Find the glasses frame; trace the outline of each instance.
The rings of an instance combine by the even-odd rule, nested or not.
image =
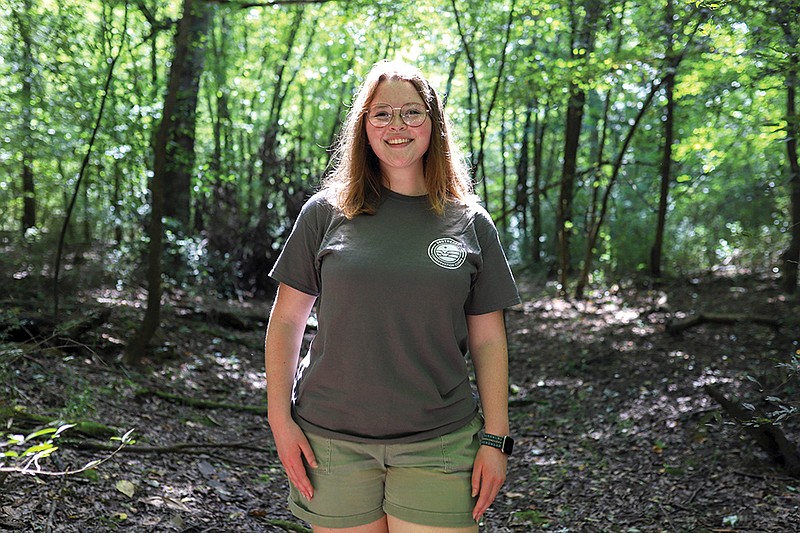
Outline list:
[[[384,128],[392,124],[394,121],[395,116],[398,111],[402,122],[409,127],[414,128],[422,126],[430,113],[430,110],[423,104],[416,102],[409,102],[400,107],[394,107],[387,103],[379,103],[381,102],[372,105],[364,111],[368,122],[375,128]],[[404,115],[403,109],[409,106],[419,106],[424,109],[424,117],[419,124],[409,124]],[[391,110],[392,115],[387,123],[382,125],[378,125],[373,122],[371,115],[371,111],[377,106],[384,106]]]

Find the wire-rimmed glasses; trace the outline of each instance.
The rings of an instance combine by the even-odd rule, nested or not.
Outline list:
[[[428,114],[428,109],[422,104],[412,102],[404,104],[401,108],[393,108],[390,104],[379,103],[372,106],[366,111],[367,118],[370,124],[377,128],[382,128],[388,126],[394,120],[395,112],[399,110],[402,121],[409,127],[417,127],[423,124]]]

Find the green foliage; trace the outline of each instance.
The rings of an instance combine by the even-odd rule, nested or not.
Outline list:
[[[756,427],[763,425],[783,425],[790,419],[800,415],[800,349],[796,349],[784,362],[778,362],[775,367],[778,375],[776,383],[768,386],[751,376],[747,377],[759,391],[759,402],[766,407],[760,408],[752,403],[742,403],[743,407],[754,414],[745,424]]]
[[[5,448],[11,448],[2,453],[5,459],[23,459],[24,463],[21,467],[22,473],[27,473],[33,465],[34,469],[40,469],[40,461],[48,457],[59,448],[53,444],[63,431],[75,426],[73,424],[64,424],[57,427],[49,427],[41,429],[27,435],[15,434],[4,434],[7,440],[0,444],[0,449]],[[41,438],[41,442],[34,442]]]
[[[668,54],[684,54],[676,73],[675,144],[664,253],[666,270],[677,274],[724,265],[768,269],[786,244],[789,226],[784,73],[793,50],[789,35],[799,36],[798,22],[779,24],[782,16],[797,12],[790,1],[676,3],[671,32],[664,28],[664,2],[605,4],[591,49],[568,40],[584,5],[547,1],[406,0],[360,1],[244,8],[215,3],[197,109],[196,160],[192,181],[193,227],[168,231],[164,273],[176,289],[197,285],[227,297],[242,293],[275,256],[304,197],[314,190],[329,164],[330,149],[355,88],[373,61],[400,57],[418,65],[445,97],[458,139],[473,164],[483,143],[483,162],[475,171],[478,192],[486,194],[487,206],[509,235],[505,242],[517,262],[528,263],[533,212],[529,210],[534,170],[541,176],[542,260],[553,263],[556,239],[553,221],[558,201],[567,88],[574,81],[587,93],[574,202],[573,267],[580,266],[594,193],[611,186],[611,166],[651,84],[664,78]],[[108,251],[105,262],[119,289],[138,285],[145,246],[144,229],[150,210],[148,183],[153,171],[152,142],[160,122],[176,20],[181,17],[181,2],[128,5],[128,31],[122,32],[124,3],[31,0],[30,4],[7,0],[0,5],[0,227],[13,247],[42,242],[59,230],[97,112],[108,61],[123,46],[104,117],[69,231],[67,244],[96,243]],[[646,268],[655,234],[665,97],[659,89],[625,154],[594,253],[598,275],[608,280]],[[24,237],[21,233],[23,161],[31,159],[38,223]],[[545,131],[540,142],[523,129],[529,109],[535,126]],[[528,135],[527,172],[523,167],[523,137]],[[532,166],[535,149],[542,149],[541,168]]]
[[[132,436],[133,430],[128,431],[121,437],[112,437],[111,441],[115,441],[120,445],[113,453],[105,458],[93,460],[78,469],[59,471],[46,470],[43,466],[59,448],[57,441],[67,431],[78,426],[73,423],[62,423],[58,422],[38,429],[26,435],[10,432],[0,432],[0,474],[7,474],[70,475],[81,474],[85,475],[112,457],[123,447],[134,443]]]
[[[531,509],[533,510],[517,511],[513,512],[513,519],[515,523],[520,523],[528,525],[535,528],[546,528],[551,523],[551,519],[545,516],[539,511]]]

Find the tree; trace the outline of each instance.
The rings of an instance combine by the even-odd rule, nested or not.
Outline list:
[[[204,67],[207,35],[212,14],[212,9],[206,1],[198,1],[192,3],[188,12],[184,11],[181,22],[186,25],[188,34],[186,38],[187,46],[181,61],[171,72],[177,79],[177,91],[174,114],[166,147],[165,204],[165,216],[173,218],[182,234],[190,229],[192,178],[195,162],[195,127],[200,77]]]
[[[666,103],[664,108],[663,127],[662,155],[660,167],[660,180],[659,201],[655,236],[650,256],[650,275],[658,278],[661,274],[664,232],[666,223],[669,189],[671,179],[673,154],[675,101],[674,94],[676,72],[678,66],[674,46],[674,9],[673,0],[666,0],[664,23],[666,38],[666,48],[665,53],[667,65],[664,75],[663,84]]]
[[[602,0],[583,0],[582,9],[583,16],[579,21],[574,1],[570,1],[571,30],[572,34],[570,56],[576,66],[569,83],[565,127],[563,157],[557,218],[558,275],[559,291],[562,295],[566,295],[568,276],[570,265],[570,237],[573,231],[573,205],[578,153],[582,122],[586,100],[586,87],[580,73],[582,68],[586,69],[589,56],[594,48],[596,27],[601,15]]]
[[[32,16],[32,7],[31,0],[24,0],[21,13],[16,10],[12,11],[22,45],[21,72],[21,86],[20,97],[21,103],[20,124],[22,133],[21,160],[21,180],[23,200],[23,208],[21,222],[22,234],[36,226],[36,200],[33,167],[34,154],[33,131],[32,123],[33,119],[33,91],[34,69],[33,46],[30,27]]]
[[[190,55],[197,51],[192,48],[202,46],[202,42],[193,42],[192,37],[199,37],[195,30],[196,20],[196,0],[183,0],[183,15],[178,24],[175,40],[175,46],[161,120],[155,139],[154,150],[153,175],[150,182],[151,202],[150,219],[147,232],[149,238],[147,268],[147,281],[148,289],[147,308],[142,322],[126,346],[124,360],[126,364],[139,365],[147,347],[160,324],[162,284],[163,219],[165,212],[165,183],[169,176],[168,158],[169,154],[168,142],[175,137],[175,129],[180,123],[173,120],[178,108],[186,76],[193,77],[194,73],[187,73],[184,69]]]
[[[798,158],[798,137],[800,133],[800,119],[797,108],[797,91],[800,80],[800,49],[798,45],[800,38],[800,9],[795,1],[785,0],[772,4],[772,19],[781,30],[786,48],[786,63],[784,67],[786,97],[786,136],[785,140],[789,170],[790,206],[790,242],[783,256],[783,287],[786,292],[793,293],[797,290],[798,276],[798,263],[800,263],[800,162]]]

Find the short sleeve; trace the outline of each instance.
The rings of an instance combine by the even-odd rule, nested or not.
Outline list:
[[[474,227],[481,249],[481,267],[474,277],[471,290],[465,306],[466,313],[472,315],[483,314],[503,309],[518,304],[520,299],[514,277],[501,244],[497,230],[486,210],[481,209],[475,214]]]
[[[268,275],[278,281],[307,294],[314,296],[319,296],[321,283],[317,256],[331,212],[331,207],[321,195],[317,194],[304,205],[284,246],[275,264]]]

